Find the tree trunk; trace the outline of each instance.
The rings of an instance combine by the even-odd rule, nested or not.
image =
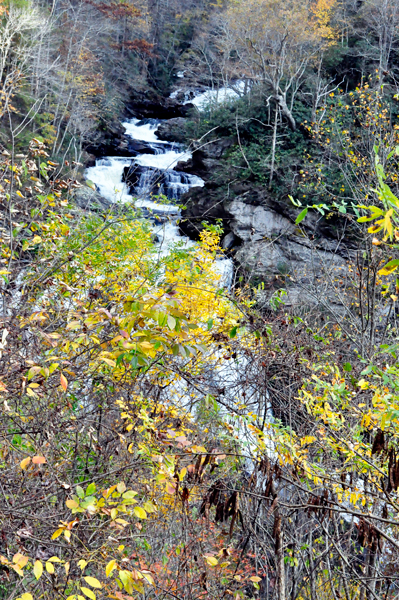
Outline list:
[[[276,553],[277,573],[277,600],[286,600],[285,591],[285,565],[284,560],[283,537],[281,525],[281,519],[280,515],[276,512],[274,524],[275,549]]]
[[[296,122],[293,116],[291,111],[288,106],[286,102],[285,96],[284,96],[280,94],[275,94],[275,99],[282,111],[282,112],[287,119],[290,127],[292,131],[296,131]]]
[[[272,149],[271,166],[269,184],[269,190],[271,189],[274,173],[275,161],[276,143],[277,133],[278,113],[279,109],[276,105],[275,118],[274,126],[273,130]]]

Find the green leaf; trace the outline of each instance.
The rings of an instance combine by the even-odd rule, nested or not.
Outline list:
[[[348,362],[343,365],[343,367],[344,371],[349,372],[351,372],[352,371],[352,367],[350,363]]]
[[[308,212],[308,208],[306,207],[305,209],[301,211],[301,212],[297,217],[294,223],[298,225],[306,216]]]
[[[231,338],[234,338],[236,336],[238,328],[238,326],[233,327],[230,331],[229,334],[230,339]]]
[[[94,482],[89,484],[86,490],[86,494],[87,496],[91,496],[96,490],[96,484]]]
[[[85,495],[84,491],[81,486],[77,486],[76,488],[76,492],[79,498],[81,498],[81,499],[85,497]]]
[[[173,316],[169,315],[168,314],[167,320],[168,326],[170,330],[174,330],[176,327],[176,320]]]

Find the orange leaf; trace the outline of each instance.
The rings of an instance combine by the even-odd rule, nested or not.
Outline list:
[[[42,456],[35,456],[32,458],[32,462],[35,464],[45,464],[46,462],[46,458]]]
[[[68,382],[66,378],[62,373],[60,376],[60,383],[62,387],[64,390],[65,391],[67,390]]]

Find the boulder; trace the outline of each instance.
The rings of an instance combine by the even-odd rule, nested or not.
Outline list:
[[[310,242],[306,239],[295,235],[288,237],[284,235],[276,240],[270,239],[246,242],[237,250],[236,259],[242,267],[256,277],[268,277],[277,275],[288,276],[300,284],[310,284],[327,274],[331,276],[334,272],[334,277],[342,277],[343,272],[346,268],[346,261],[335,253],[327,251]]]
[[[94,212],[104,212],[109,210],[113,203],[102,196],[98,192],[93,190],[87,186],[82,187],[78,188],[74,191],[72,199],[77,206],[82,209]]]
[[[236,143],[235,137],[231,137],[208,141],[204,140],[200,141],[192,141],[189,148],[192,153],[192,158],[184,163],[178,163],[178,169],[198,176],[209,181],[215,175],[215,171],[221,166],[221,160],[226,151],[233,147]]]
[[[230,250],[236,246],[239,242],[239,241],[232,231],[223,237],[221,244],[221,247],[226,250]]]
[[[148,154],[155,154],[155,150],[148,144],[142,141],[136,140],[129,138],[128,145],[128,150],[127,155],[136,156],[143,153]]]
[[[160,123],[157,130],[155,134],[160,140],[182,143],[185,141],[185,126],[186,120],[182,117],[178,117],[176,118],[170,119]]]
[[[231,216],[226,211],[223,203],[223,199],[218,188],[210,182],[203,187],[194,187],[181,197],[180,202],[186,207],[181,211],[182,218],[180,222],[180,228],[183,233],[192,239],[198,239],[200,231],[204,228],[202,224],[205,221],[215,222],[218,218],[222,220],[225,233],[229,233],[229,224]]]

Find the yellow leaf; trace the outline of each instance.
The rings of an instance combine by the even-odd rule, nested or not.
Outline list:
[[[75,500],[71,499],[70,499],[66,501],[66,506],[71,509],[78,508],[79,504]]]
[[[147,519],[147,515],[146,511],[142,508],[138,506],[136,506],[133,510],[134,514],[140,519]]]
[[[204,557],[206,561],[210,566],[214,566],[218,565],[218,560],[213,556],[209,555],[205,555]]]
[[[27,593],[22,594],[17,600],[33,600],[33,598],[31,594],[26,592]]]
[[[152,351],[153,349],[153,345],[149,342],[148,342],[144,341],[146,342],[141,342],[139,345],[142,351],[146,354]]]
[[[262,580],[261,577],[255,576],[253,576],[248,579],[253,582],[258,583]]]
[[[63,374],[60,374],[60,383],[61,385],[65,392],[67,390],[68,382],[66,378]]]
[[[145,509],[147,513],[153,513],[157,511],[157,507],[151,502],[150,501],[146,501],[144,505],[144,509]]]
[[[81,591],[92,600],[96,600],[96,596],[93,591],[88,588],[84,587],[81,587]]]
[[[87,565],[88,563],[84,559],[80,559],[82,560],[79,560],[77,564],[78,564],[79,568],[83,571]]]
[[[29,558],[25,556],[20,553],[14,554],[13,561],[18,567],[23,568],[28,563],[29,559]]]
[[[41,562],[42,561],[36,560],[34,564],[33,572],[37,580],[40,578],[43,572],[43,566]]]
[[[89,576],[85,576],[84,579],[90,586],[95,588],[102,589],[102,585],[96,578]]]
[[[116,565],[116,560],[114,559],[107,564],[105,571],[107,577],[109,577],[114,569]]]
[[[114,368],[116,365],[116,361],[110,359],[105,357],[102,357],[101,360],[110,366]]]
[[[20,464],[21,469],[23,470],[29,465],[31,461],[31,457],[26,457],[28,458],[23,459]]]
[[[47,561],[46,564],[46,569],[49,574],[53,574],[55,570],[54,567],[54,566],[51,562]]]
[[[56,539],[63,533],[64,529],[65,528],[59,528],[52,534],[51,539],[54,540]]]
[[[184,478],[187,473],[187,468],[185,467],[183,467],[180,472],[179,476],[179,480],[182,481],[183,481]]]
[[[149,573],[143,571],[142,573],[143,577],[147,580],[150,585],[154,585],[154,581],[152,577]]]

